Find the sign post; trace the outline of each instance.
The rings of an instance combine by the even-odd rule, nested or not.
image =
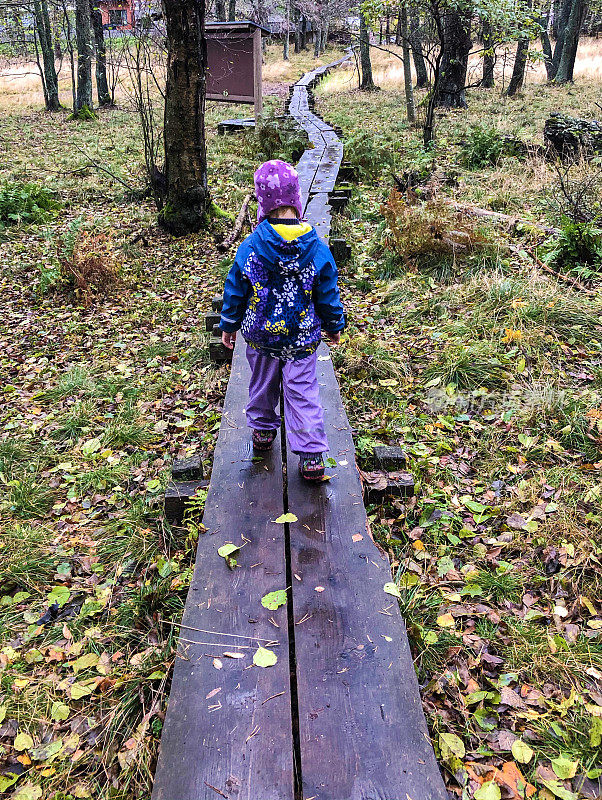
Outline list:
[[[205,26],[207,49],[207,69],[206,100],[235,103],[246,103],[254,105],[256,123],[262,113],[262,52],[261,41],[262,27],[248,20],[239,22],[209,23]]]

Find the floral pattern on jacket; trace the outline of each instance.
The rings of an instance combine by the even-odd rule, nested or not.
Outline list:
[[[338,290],[336,268],[329,249],[319,238],[313,229],[297,239],[285,241],[266,220],[256,230],[240,247],[226,282],[220,328],[229,331],[241,330],[243,337],[255,349],[283,360],[296,360],[314,353],[320,342],[322,328],[329,331],[343,330],[345,320]]]

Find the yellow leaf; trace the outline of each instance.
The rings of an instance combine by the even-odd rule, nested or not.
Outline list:
[[[437,619],[437,623],[439,626],[444,628],[449,627],[455,627],[455,622],[453,616],[449,613],[438,615]]]

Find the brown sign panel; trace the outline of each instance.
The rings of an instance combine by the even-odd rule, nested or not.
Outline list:
[[[206,36],[208,65],[206,79],[206,99],[234,103],[246,103],[255,104],[256,118],[261,112],[262,101],[261,80],[262,53],[261,48],[261,28],[253,23],[247,22],[235,23],[215,23],[206,25]]]

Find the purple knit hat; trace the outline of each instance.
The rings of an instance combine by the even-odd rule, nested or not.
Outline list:
[[[276,207],[287,206],[293,207],[297,212],[300,219],[302,215],[302,208],[301,195],[298,174],[294,167],[281,160],[271,160],[262,164],[254,174],[255,189],[258,202],[257,220],[260,224]]]

